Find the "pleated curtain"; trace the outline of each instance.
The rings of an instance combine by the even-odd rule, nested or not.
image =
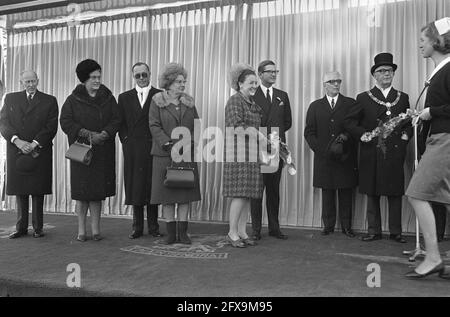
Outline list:
[[[260,61],[267,59],[275,61],[280,72],[276,86],[288,92],[292,107],[293,125],[286,138],[298,167],[298,175],[292,176],[283,171],[281,186],[280,224],[289,226],[322,227],[320,190],[312,187],[313,154],[303,137],[306,113],[310,103],[324,95],[321,79],[324,72],[336,69],[343,74],[342,94],[353,97],[375,85],[370,73],[374,55],[380,52],[391,52],[398,66],[393,87],[409,94],[410,102],[414,103],[433,65],[419,56],[418,43],[421,27],[439,18],[450,15],[450,2],[446,0],[371,1],[355,0],[281,0],[276,1],[237,1],[209,2],[121,16],[100,18],[74,26],[56,25],[8,31],[6,80],[8,92],[20,90],[19,75],[22,69],[35,69],[40,79],[39,89],[56,97],[60,107],[77,84],[75,69],[77,63],[86,58],[96,59],[103,67],[103,83],[110,88],[115,96],[133,87],[131,67],[137,61],[147,62],[151,68],[152,85],[158,86],[158,75],[163,65],[173,61],[183,64],[188,72],[187,92],[193,96],[204,127],[224,127],[224,107],[232,91],[227,81],[229,67],[237,62],[245,62],[256,67]],[[200,181],[202,201],[193,205],[191,219],[196,220],[224,222],[228,220],[229,206],[222,196],[222,164],[201,162],[200,167]],[[54,170],[53,195],[46,196],[45,207],[46,211],[67,213],[74,212],[74,203],[70,196],[69,162],[63,157],[68,146],[66,137],[60,129],[54,141]],[[132,209],[124,205],[123,172],[123,156],[120,143],[117,138],[116,165],[117,195],[104,202],[104,213],[114,215],[129,215]],[[353,223],[355,229],[366,230],[366,198],[355,189]],[[403,230],[411,232],[415,230],[412,209],[404,198],[403,205]],[[412,141],[405,166],[406,185],[411,177],[413,163]],[[383,200],[382,206],[383,228],[387,228],[387,202]],[[8,197],[5,205],[10,208],[15,208],[14,198]]]

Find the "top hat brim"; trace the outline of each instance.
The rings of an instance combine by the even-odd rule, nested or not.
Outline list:
[[[372,66],[371,70],[371,74],[373,75],[376,69],[381,66],[389,66],[393,67],[393,71],[395,72],[398,66],[396,65],[398,64],[391,63],[385,62],[387,63],[380,63],[373,66]]]

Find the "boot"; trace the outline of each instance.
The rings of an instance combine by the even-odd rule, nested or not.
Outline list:
[[[179,221],[177,222],[178,236],[178,242],[184,244],[190,244],[192,243],[188,235],[187,234],[188,222],[186,221]]]
[[[176,241],[176,222],[174,221],[170,221],[172,222],[166,222],[167,233],[167,237],[165,240],[165,244],[174,244]]]

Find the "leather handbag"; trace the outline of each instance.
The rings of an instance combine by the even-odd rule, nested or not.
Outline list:
[[[65,155],[66,158],[74,162],[80,163],[88,166],[91,162],[93,156],[92,145],[91,137],[89,137],[89,145],[79,142],[78,139],[71,145],[70,146]]]
[[[194,168],[190,167],[180,166],[173,166],[173,161],[171,166],[166,167],[166,175],[164,181],[164,186],[171,188],[182,188],[186,189],[195,188],[195,177]]]

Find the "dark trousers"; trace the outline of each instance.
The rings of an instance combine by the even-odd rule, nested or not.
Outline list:
[[[283,166],[283,162],[281,160],[277,172],[273,173],[267,173],[263,174],[263,181],[265,189],[266,195],[266,205],[268,217],[268,228],[270,234],[276,234],[280,232],[279,222],[278,218],[279,214],[279,210],[280,194],[279,188],[281,178],[281,174]],[[251,199],[251,208],[252,228],[254,234],[260,234],[262,225],[262,198],[260,199]]]
[[[445,205],[434,203],[432,203],[432,207],[435,218],[436,226],[436,232],[438,237],[444,237],[445,233],[446,226],[446,222],[447,210]]]
[[[29,206],[29,195],[16,195],[17,216],[16,231],[22,233],[26,233],[28,230]],[[32,225],[35,232],[41,232],[43,229],[43,211],[44,195],[32,195]]]
[[[152,204],[147,204],[147,216],[148,232],[151,233],[159,232],[158,215],[158,205]],[[132,227],[135,232],[143,233],[144,229],[144,206],[140,206],[134,205],[133,208],[133,223]]]
[[[381,234],[382,232],[381,220],[380,203],[380,196],[376,196],[368,195],[367,206],[368,230],[368,234]],[[387,196],[388,200],[389,212],[389,228],[390,234],[397,235],[402,233],[401,221],[402,201],[402,196]]]
[[[341,224],[341,229],[351,229],[352,205],[352,188],[346,189],[322,189],[322,218],[324,225],[324,229],[334,230],[336,222],[336,191],[338,194],[338,198],[339,216]]]

